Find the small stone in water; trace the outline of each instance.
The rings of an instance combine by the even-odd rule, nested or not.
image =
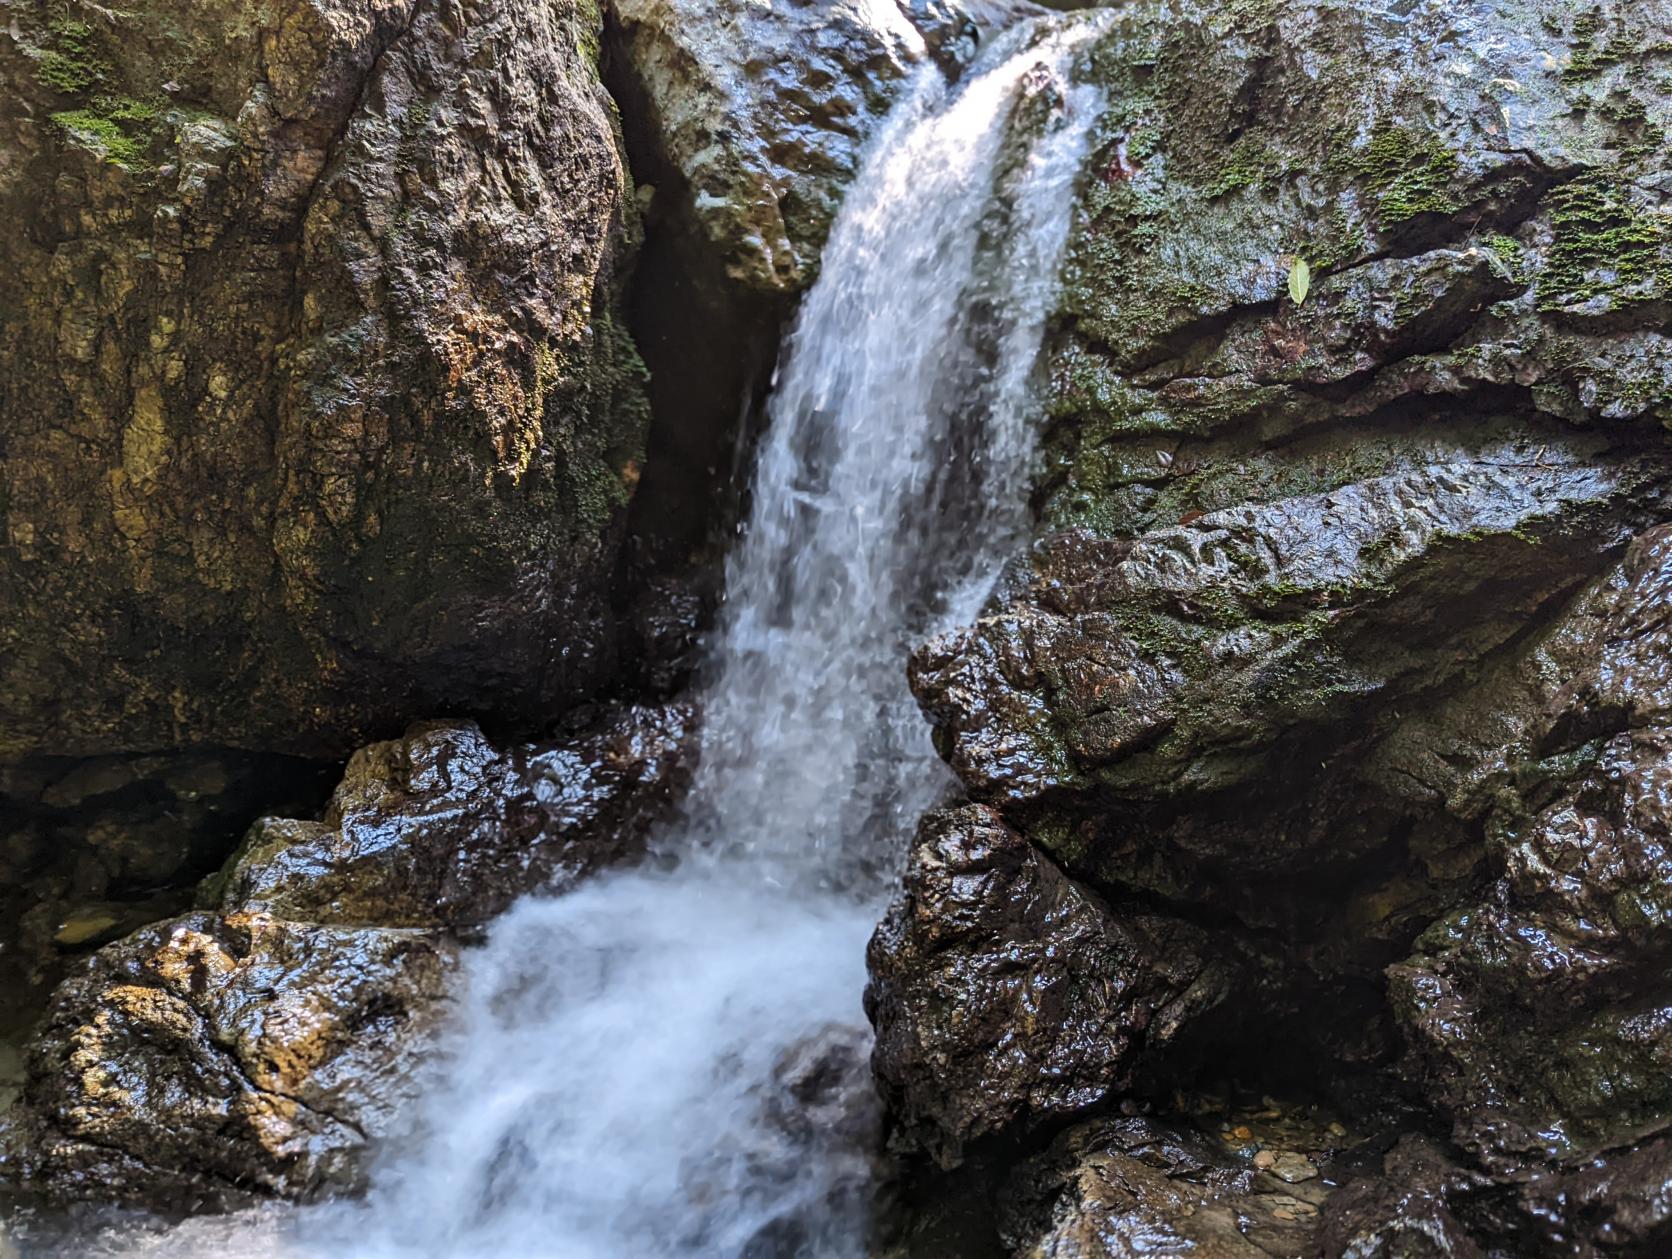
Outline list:
[[[55,942],[62,947],[71,948],[95,942],[120,924],[119,916],[107,910],[95,908],[74,911],[61,922],[53,937]]]
[[[1276,1160],[1276,1156],[1271,1150],[1260,1150],[1253,1158],[1254,1166],[1263,1170],[1272,1168]]]
[[[1286,1151],[1276,1156],[1271,1171],[1281,1179],[1292,1184],[1312,1179],[1318,1176],[1318,1170],[1314,1164],[1302,1154]]]
[[[1339,1138],[1347,1136],[1347,1132],[1346,1128],[1338,1122],[1331,1122],[1328,1126],[1327,1130],[1331,1136]]]
[[[1238,1126],[1232,1130],[1232,1135],[1238,1139],[1244,1141],[1252,1140],[1253,1135],[1252,1130],[1246,1126]]]

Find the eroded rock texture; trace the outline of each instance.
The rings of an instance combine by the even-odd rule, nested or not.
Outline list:
[[[895,1120],[950,1166],[957,1163],[964,1144],[1007,1129],[1036,1127],[1119,1096],[1132,1085],[1147,1057],[1164,1054],[1182,1027],[1223,1000],[1238,973],[1234,963],[1212,955],[1205,932],[1175,919],[1141,912],[1114,914],[1095,894],[1066,876],[990,809],[973,805],[927,816],[914,846],[904,892],[873,940],[868,957],[873,980],[867,1001]]]
[[[352,1186],[367,1137],[379,1135],[420,1088],[422,1052],[439,1026],[454,949],[438,932],[295,923],[258,913],[195,914],[155,924],[101,951],[59,990],[30,1047],[19,1122],[28,1126],[29,1147],[10,1169],[25,1187],[54,1197],[136,1202],[182,1210],[223,1205],[258,1195],[307,1196],[323,1188]]]
[[[11,1184],[50,1199],[132,1203],[169,1211],[220,1207],[261,1196],[300,1198],[356,1186],[365,1157],[424,1083],[423,1059],[444,1019],[459,940],[523,893],[563,888],[584,873],[639,854],[648,831],[682,793],[689,767],[689,712],[673,708],[615,712],[589,732],[560,743],[497,749],[471,723],[426,723],[354,757],[322,823],[271,819],[258,823],[223,875],[204,883],[201,910],[149,926],[93,954],[59,987],[27,1051],[27,1079],[10,1119],[0,1171]]]
[[[923,645],[911,678],[945,756],[994,828],[1025,840],[1012,866],[1046,865],[1077,892],[1073,934],[1045,955],[1106,984],[1058,982],[992,1034],[947,981],[941,954],[898,941],[956,940],[959,974],[996,973],[1021,990],[1041,974],[1007,912],[974,911],[1003,879],[920,841],[873,957],[878,1070],[902,1143],[955,1154],[988,1081],[967,1056],[979,1044],[1013,1068],[1001,1096],[1072,1086],[1050,1054],[1059,1040],[1142,1044],[1147,1014],[1111,996],[1164,983],[1157,956],[1115,945],[1141,923],[1196,929],[1240,977],[1172,1041],[1144,1047],[1144,1070],[1079,1095],[1079,1108],[1168,1107],[1204,1064],[1254,1084],[1410,1098],[1433,1156],[1394,1157],[1325,1230],[1315,1209],[1285,1254],[1568,1254],[1659,1243],[1663,1227],[1645,1185],[1672,1117],[1666,1077],[1664,689],[1672,383],[1672,240],[1665,183],[1672,20],[1662,6],[1551,2],[1380,10],[1335,3],[1127,6],[1089,60],[1111,103],[1083,190],[1050,367],[1041,539],[978,624]],[[1097,1155],[1010,1246],[1029,1255],[1143,1254],[1140,1169]],[[978,1163],[1006,1165],[1050,1136],[1020,1104],[982,1124]],[[1268,1243],[1240,1225],[1210,1253],[1249,1254]],[[1163,1220],[1179,1247],[1206,1224]]]
[[[795,293],[809,285],[843,189],[857,171],[863,146],[912,68],[927,55],[925,42],[904,4],[838,2],[814,5],[756,5],[727,0],[613,0],[625,66],[649,116],[634,122],[652,127],[660,167],[677,183],[653,194],[678,201],[733,284],[768,293]]]
[[[210,889],[224,909],[250,905],[281,916],[305,920],[372,922],[387,926],[479,927],[529,890],[562,891],[592,871],[640,857],[647,832],[686,787],[693,754],[691,711],[677,706],[626,709],[584,735],[556,744],[495,748],[473,723],[435,722],[417,724],[400,739],[370,746],[355,755],[321,822],[268,818],[253,826],[221,886]]]
[[[1157,1254],[1186,1254],[1204,1259],[1284,1259],[1308,1253],[1325,1191],[1313,1179],[1295,1184],[1275,1172],[1229,1155],[1199,1134],[1144,1119],[1130,1118],[1090,1123],[1070,1130],[1017,1173],[1001,1210],[1003,1238],[1016,1254],[1032,1259],[1096,1259]]]
[[[257,11],[152,0],[124,7],[18,0],[0,45],[0,202],[10,227],[0,240],[0,513],[0,755],[126,752],[208,744],[335,756],[423,711],[460,710],[533,718],[597,686],[611,668],[616,643],[607,590],[647,421],[639,362],[616,311],[636,219],[609,99],[597,80],[597,11],[562,0],[292,0]]]

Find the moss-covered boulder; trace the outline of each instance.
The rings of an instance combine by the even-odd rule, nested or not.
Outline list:
[[[1558,1254],[1557,1244],[1607,1244],[1601,1217],[1561,1214],[1563,1162],[1653,1139],[1668,1128],[1662,936],[1665,749],[1657,715],[1642,709],[1662,670],[1662,526],[1672,515],[1672,215],[1665,172],[1672,154],[1672,20],[1657,6],[1542,0],[1380,9],[1325,0],[1123,5],[1081,70],[1107,90],[1107,112],[1085,173],[1048,363],[1037,547],[1014,567],[981,621],[924,643],[911,662],[912,684],[962,785],[1123,925],[1171,917],[1248,961],[1202,1034],[1148,1056],[1143,1073],[1089,1105],[1170,1108],[1205,1067],[1255,1088],[1299,1087],[1358,1108],[1411,1104],[1403,1123],[1455,1139],[1467,1155],[1442,1184],[1382,1182],[1363,1201],[1425,1201],[1454,1248]],[[935,1011],[903,1081],[884,1039],[877,1064],[892,1097],[933,1096],[956,1117],[969,1024],[937,1004],[947,989],[933,959],[899,968],[888,951],[872,1008]],[[1042,1044],[1073,1028],[1079,1004],[1034,1001],[1003,1046]],[[998,1123],[983,1153],[1004,1167],[1041,1140],[1020,1114]],[[962,954],[1006,959],[1017,950],[1002,919],[958,941]],[[1402,1253],[1396,1229],[1330,1232],[1344,1253]],[[1067,1209],[1052,1237],[1091,1236],[1096,1224]],[[917,859],[893,917],[922,906]],[[896,1127],[917,1141],[925,1113],[906,1104]]]
[[[210,744],[335,756],[417,714],[450,708],[530,717],[597,687],[611,670],[615,633],[606,598],[646,423],[640,366],[617,310],[636,222],[612,105],[598,81],[598,10],[560,0],[515,5],[498,0],[296,0],[255,9],[153,0],[114,9],[74,0],[19,0],[0,48],[0,202],[10,227],[0,240],[0,755],[100,753]]]

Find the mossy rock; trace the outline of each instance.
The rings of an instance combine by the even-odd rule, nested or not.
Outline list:
[[[618,643],[612,589],[649,423],[644,366],[624,325],[623,292],[639,229],[616,116],[599,80],[597,7],[468,5],[449,19],[410,0],[282,6],[274,11],[156,0],[113,10],[74,0],[19,0],[0,63],[8,97],[0,196],[16,227],[0,245],[7,326],[0,348],[6,547],[0,549],[0,756],[101,753],[210,744],[335,757],[421,713],[465,710],[533,726],[611,681]],[[502,122],[484,133],[469,120],[490,113]]]

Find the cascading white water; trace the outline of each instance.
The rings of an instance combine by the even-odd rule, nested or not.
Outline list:
[[[1090,88],[1068,86],[1071,61],[1096,30],[1089,20],[1062,17],[1010,32],[957,88],[926,70],[882,129],[834,227],[770,403],[747,526],[727,567],[728,597],[705,676],[701,760],[685,823],[663,835],[658,860],[555,899],[529,899],[495,925],[490,943],[469,957],[460,1017],[412,1136],[380,1162],[367,1200],[288,1213],[267,1211],[121,1241],[117,1253],[532,1259],[860,1254],[865,1244],[863,1142],[822,1130],[832,1117],[788,1115],[781,1078],[798,1050],[839,1027],[862,1036],[863,951],[916,816],[950,786],[904,683],[908,643],[942,623],[972,620],[1023,529],[1031,440],[1030,387],[1096,100]]]

